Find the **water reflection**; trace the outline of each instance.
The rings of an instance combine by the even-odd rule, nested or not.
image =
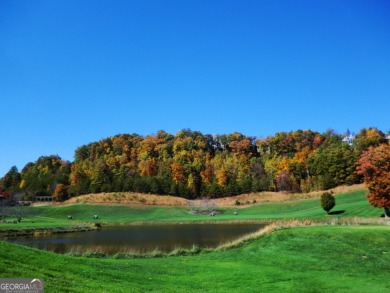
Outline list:
[[[200,247],[215,247],[221,244],[238,238],[244,235],[261,229],[264,225],[258,224],[249,224],[242,223],[238,224],[181,224],[147,225],[111,226],[105,226],[102,230],[86,232],[55,234],[41,238],[27,237],[23,237],[9,241],[19,244],[59,253],[93,251],[100,251],[110,254],[133,251],[142,252],[149,252],[157,249],[161,251],[168,252],[173,250],[178,247],[185,248],[192,248],[194,245]]]

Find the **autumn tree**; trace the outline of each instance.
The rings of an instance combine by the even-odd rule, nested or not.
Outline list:
[[[5,191],[13,192],[19,189],[20,184],[21,180],[21,176],[16,166],[13,166],[5,175],[0,181],[0,190]]]
[[[269,190],[269,186],[271,185],[272,178],[271,180],[270,177],[266,172],[265,169],[264,164],[261,158],[257,157],[258,158],[251,158],[250,161],[250,171],[252,182],[252,190],[253,192],[257,192]]]
[[[60,183],[56,185],[53,195],[53,199],[56,201],[63,201],[67,199],[68,199],[68,187],[65,185],[61,183]]]
[[[22,180],[20,186],[23,191],[30,193],[33,195],[51,195],[54,191],[55,186],[59,183],[67,185],[69,184],[69,177],[71,164],[67,161],[62,160],[59,156],[55,155],[49,156],[42,156],[35,162],[30,162],[22,169],[21,174],[21,178]]]
[[[359,160],[359,164],[356,171],[363,176],[369,191],[367,196],[370,204],[376,207],[383,208],[386,217],[390,217],[390,145],[386,144],[382,144],[377,147],[371,147],[367,150],[363,152]]]
[[[89,192],[90,188],[90,182],[91,180],[89,174],[92,174],[86,166],[85,162],[79,162],[77,163],[73,163],[71,167],[71,171],[69,181],[70,179],[70,186],[69,193],[74,196],[75,195],[85,194]]]
[[[373,147],[379,146],[381,144],[386,142],[385,135],[383,132],[375,128],[370,128],[366,129],[366,128],[361,129],[359,133],[356,135],[356,139],[354,141],[354,145],[359,151],[363,151],[367,149],[372,146]]]
[[[280,191],[291,191],[293,187],[293,184],[290,176],[289,175],[288,171],[287,171],[284,170],[279,173],[277,179],[276,177],[276,182],[277,190]]]
[[[68,187],[69,197],[94,192],[113,192],[132,191],[180,196],[188,198],[211,197],[219,197],[251,192],[280,190],[298,192],[331,188],[343,184],[351,184],[361,182],[363,176],[355,171],[361,152],[371,146],[375,147],[384,142],[386,138],[382,132],[374,128],[367,128],[359,132],[352,146],[342,141],[342,136],[331,130],[321,134],[310,130],[301,130],[277,133],[273,136],[258,139],[235,132],[228,134],[212,135],[186,129],[180,131],[173,135],[160,130],[155,134],[143,136],[136,134],[120,134],[84,145],[76,149],[73,163],[63,161],[57,156],[40,157],[36,162],[28,163],[19,174],[15,168],[0,180],[0,190],[7,193],[20,189],[31,195],[48,195],[54,193],[56,185],[61,183]]]

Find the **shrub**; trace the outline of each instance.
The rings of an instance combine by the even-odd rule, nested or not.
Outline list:
[[[336,203],[335,204],[335,199],[332,194],[331,192],[324,192],[321,196],[321,207],[328,213],[334,207]]]

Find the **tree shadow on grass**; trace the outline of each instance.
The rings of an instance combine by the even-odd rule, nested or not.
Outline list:
[[[332,211],[327,214],[331,215],[336,215],[340,214],[345,213],[345,210],[339,210],[335,211]]]

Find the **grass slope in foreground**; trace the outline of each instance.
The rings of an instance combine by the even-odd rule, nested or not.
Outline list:
[[[390,292],[390,226],[328,226],[316,227],[312,226],[286,229],[277,231],[252,241],[244,246],[226,251],[216,251],[193,256],[183,256],[145,259],[94,259],[61,255],[6,243],[0,241],[0,275],[4,278],[39,277],[45,279],[45,292],[229,292]]]

